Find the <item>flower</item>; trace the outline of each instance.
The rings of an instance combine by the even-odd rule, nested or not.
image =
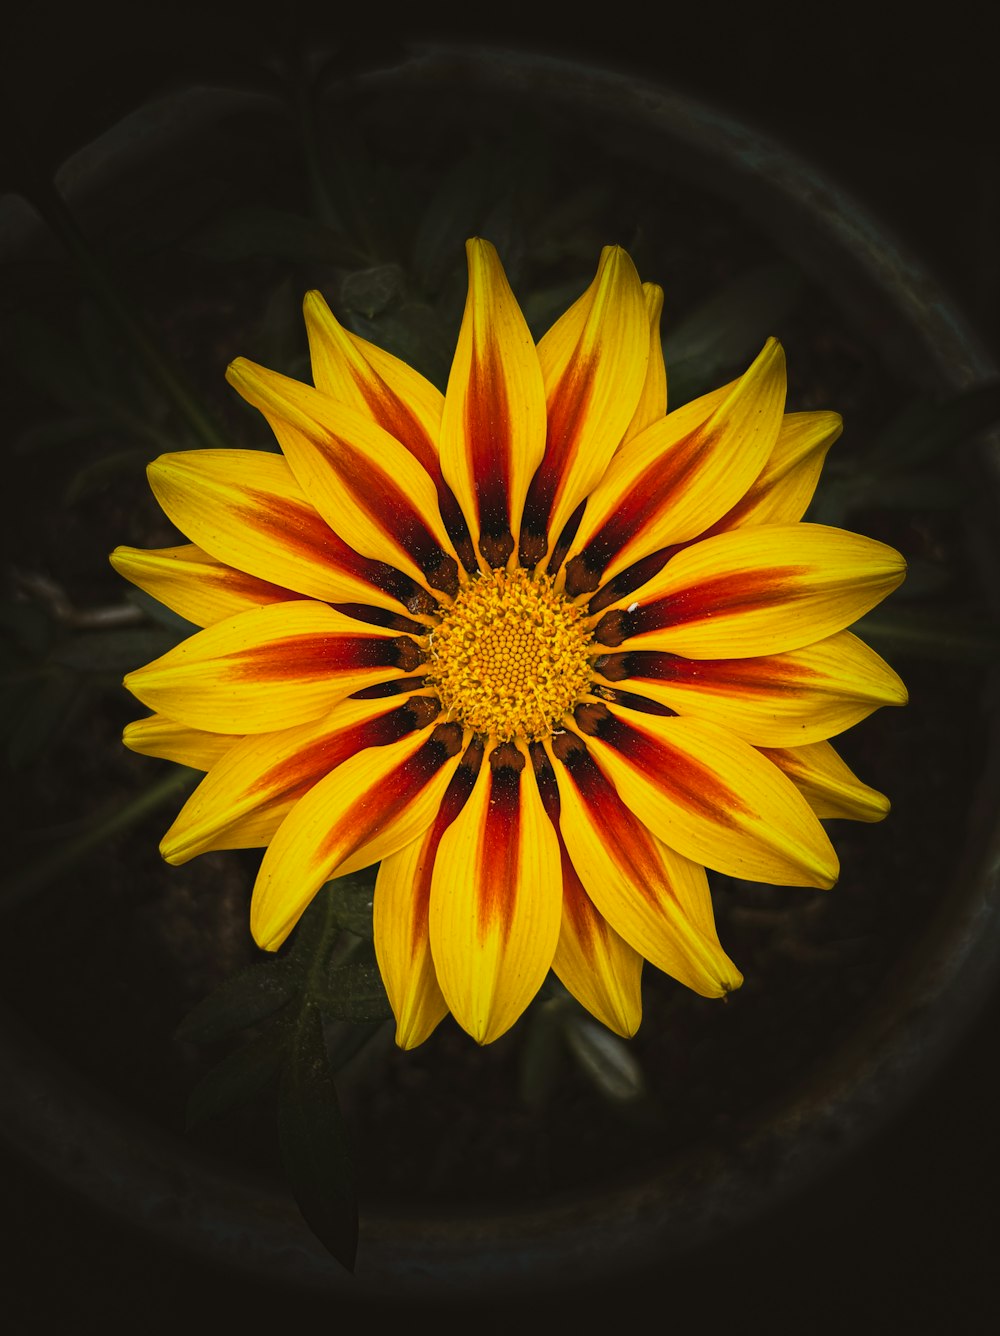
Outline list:
[[[251,905],[251,930],[261,948],[277,950],[323,883],[379,861],[373,908],[376,954],[404,1048],[421,1043],[449,1011],[480,1044],[495,1040],[520,1016],[551,969],[588,1010],[622,1036],[638,1028],[643,959],[707,998],[725,995],[743,981],[717,938],[705,869],[779,885],[832,886],[839,864],[819,817],[881,820],[889,802],[855,777],[827,740],[884,704],[903,704],[906,688],[888,665],[845,628],[901,583],[905,562],[895,550],[862,536],[801,520],[841,421],[834,412],[785,413],[784,352],[772,338],[741,378],[668,414],[659,328],[662,290],[641,281],[623,249],[605,247],[593,283],[535,346],[492,244],[471,240],[466,308],[445,396],[406,364],[342,328],[316,291],[304,299],[315,389],[240,358],[229,367],[229,382],[268,419],[283,453],[208,449],[164,455],[148,469],[156,499],[191,544],[151,552],[119,547],[111,558],[118,572],[203,629],[124,681],[153,714],[125,729],[129,747],[207,771],[160,845],[171,864],[208,850],[266,846]]]

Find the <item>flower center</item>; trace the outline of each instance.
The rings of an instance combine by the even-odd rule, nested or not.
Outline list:
[[[534,741],[548,736],[588,689],[591,677],[588,655],[591,639],[583,612],[554,591],[550,576],[532,576],[518,567],[511,572],[495,570],[461,589],[431,637],[432,679],[444,706],[468,728],[508,742],[518,735]]]

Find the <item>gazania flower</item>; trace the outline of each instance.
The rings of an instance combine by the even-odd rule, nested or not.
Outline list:
[[[841,419],[833,412],[786,413],[782,347],[771,339],[741,378],[668,414],[659,329],[662,291],[641,281],[624,251],[606,247],[592,285],[535,346],[492,245],[469,242],[469,296],[445,396],[398,359],[344,330],[315,291],[304,300],[315,389],[241,359],[229,368],[230,383],[267,417],[283,453],[202,450],[162,456],[148,470],[157,500],[191,544],[152,552],[119,547],[112,560],[122,574],[203,629],[125,681],[153,714],[126,728],[129,747],[207,771],[162,842],[163,857],[178,864],[205,850],[267,846],[252,898],[251,929],[261,948],[276,950],[326,880],[379,862],[374,902],[375,948],[403,1047],[420,1044],[448,1011],[482,1044],[508,1030],[551,970],[593,1015],[625,1036],[638,1027],[643,958],[705,997],[720,997],[742,982],[716,935],[705,869],[768,883],[830,887],[839,867],[820,817],[880,820],[889,804],[854,776],[827,739],[906,692],[891,668],[845,629],[902,581],[905,563],[893,549],[846,531],[800,522]]]

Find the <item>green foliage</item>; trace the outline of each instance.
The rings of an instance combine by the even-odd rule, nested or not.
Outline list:
[[[337,1097],[335,1075],[392,1015],[371,946],[372,881],[360,874],[328,883],[308,907],[285,950],[243,970],[227,980],[186,1017],[176,1031],[176,1039],[205,1046],[227,1040],[246,1030],[252,1035],[208,1072],[189,1097],[187,1116],[191,1126],[220,1115],[277,1083],[278,1140],[289,1183],[306,1222],[336,1259],[351,1269],[357,1245],[357,1203],[353,1154]]]
[[[719,386],[731,375],[740,374],[758,353],[768,337],[778,331],[804,292],[804,281],[796,267],[780,262],[762,265],[746,271],[714,294],[666,332],[663,344],[671,407],[677,407]]]
[[[348,1269],[353,1270],[358,1242],[358,1218],[356,1172],[353,1152],[340,1109],[319,1008],[308,1002],[302,1006],[287,1042],[281,1072],[278,1111],[278,1133],[282,1160],[295,1198],[306,1222],[330,1253]]]
[[[651,1112],[644,1075],[633,1050],[628,1043],[589,1015],[558,981],[551,975],[540,997],[530,1009],[519,1060],[519,1093],[521,1100],[528,1108],[539,1111],[553,1098],[569,1067],[573,1067],[601,1097],[622,1112],[647,1114]]]

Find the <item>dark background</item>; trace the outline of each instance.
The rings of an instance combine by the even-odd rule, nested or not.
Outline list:
[[[292,26],[376,51],[413,38],[477,39],[587,58],[656,78],[719,104],[818,161],[891,225],[948,285],[995,350],[998,343],[1000,185],[993,44],[970,5],[937,6],[931,25],[911,6],[891,14],[873,5],[728,7],[658,3],[654,19],[639,20],[637,6],[546,10],[471,15],[440,6],[400,18],[391,7],[379,10],[377,35],[339,7],[316,10],[284,1],[269,8],[259,3],[176,9],[100,4],[35,8],[9,18],[2,89],[21,124],[21,139],[39,163],[54,165],[142,99],[192,76],[224,74],[282,39]],[[1000,993],[996,993],[964,1041],[911,1107],[849,1164],[758,1226],[677,1267],[665,1265],[596,1292],[578,1292],[435,1315],[442,1328],[535,1331],[569,1324],[586,1331],[631,1325],[644,1316],[667,1328],[782,1332],[967,1331],[990,1329],[999,1300],[997,1202],[1000,1179],[996,1100]],[[274,1324],[384,1329],[401,1324],[427,1325],[423,1310],[302,1299],[202,1268],[93,1215],[5,1154],[0,1160],[2,1306],[15,1332],[54,1329],[89,1311],[106,1331],[121,1332]]]

